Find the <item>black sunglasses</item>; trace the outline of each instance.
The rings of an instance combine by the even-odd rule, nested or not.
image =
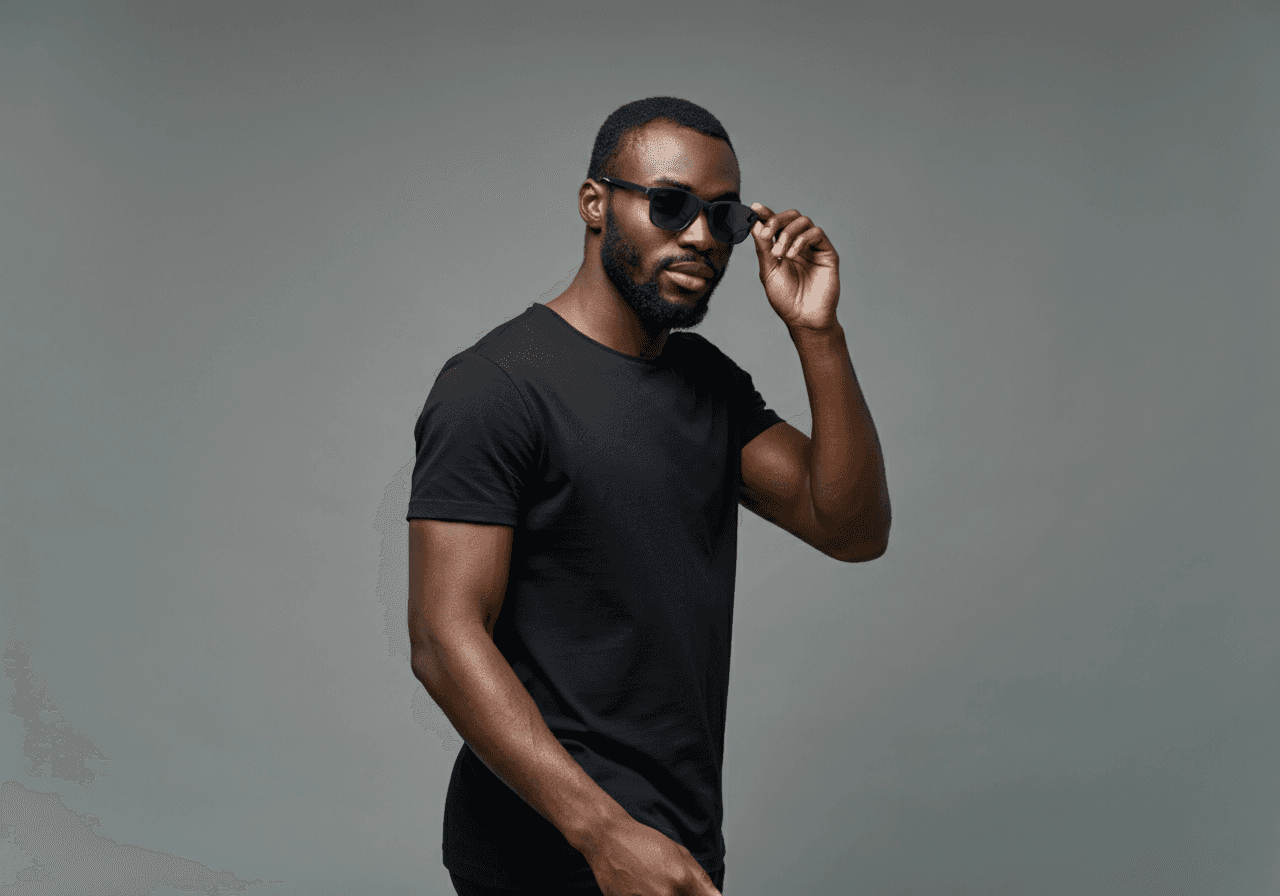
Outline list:
[[[645,187],[609,176],[600,176],[596,179],[611,185],[646,194],[649,199],[649,215],[651,223],[662,229],[678,232],[689,226],[703,209],[707,209],[707,217],[710,233],[719,242],[733,244],[741,243],[749,235],[751,226],[760,218],[750,207],[735,201],[706,202],[687,190],[673,187]]]

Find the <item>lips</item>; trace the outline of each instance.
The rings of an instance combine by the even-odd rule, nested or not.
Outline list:
[[[690,262],[682,262],[668,267],[664,271],[675,284],[687,290],[702,290],[713,275],[712,269],[704,265]]]
[[[670,279],[677,285],[687,290],[693,291],[702,289],[706,286],[707,280],[703,278],[668,269],[665,272]]]
[[[669,266],[667,270],[678,273],[680,273],[706,280],[710,279],[713,275],[713,270],[709,267],[705,265],[693,262],[681,262]]]

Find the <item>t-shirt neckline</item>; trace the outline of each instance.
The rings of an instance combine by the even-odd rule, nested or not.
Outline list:
[[[631,355],[617,350],[594,339],[581,331],[544,303],[536,302],[531,307],[540,307],[549,316],[577,337],[587,343],[616,357],[650,368],[664,367],[670,359],[671,337],[676,334],[670,333],[661,353],[656,359],[648,359]]]

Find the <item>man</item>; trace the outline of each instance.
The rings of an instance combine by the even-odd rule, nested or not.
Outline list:
[[[444,364],[415,427],[417,451],[410,502],[409,628],[414,672],[466,741],[455,763],[446,801],[442,855],[459,894],[575,892],[608,896],[719,896],[724,876],[721,783],[739,502],[832,558],[850,562],[874,559],[886,550],[890,511],[881,450],[837,320],[838,256],[823,231],[800,213],[739,204],[740,170],[727,133],[706,110],[681,99],[658,97],[627,104],[610,115],[598,134],[578,207],[586,226],[584,262],[570,286],[547,305],[535,303]],[[764,291],[799,354],[813,415],[812,441],[768,409],[748,374],[701,336],[678,332],[701,322],[735,244],[753,238]]]

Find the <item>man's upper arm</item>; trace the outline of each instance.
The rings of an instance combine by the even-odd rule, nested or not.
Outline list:
[[[514,530],[509,526],[413,518],[409,520],[409,579],[408,626],[414,666],[431,670],[439,644],[462,627],[481,625],[491,638],[504,598],[509,574]]]
[[[771,522],[828,556],[834,556],[836,549],[825,537],[818,524],[811,501],[809,483],[810,439],[784,420],[766,429],[744,446],[741,455],[743,486],[739,499],[742,506]]]
[[[739,501],[743,506],[776,525],[828,556],[846,562],[873,559],[883,553],[883,547],[866,544],[845,544],[824,534],[817,520],[811,497],[810,477],[811,443],[809,438],[783,420],[763,431],[743,447],[741,455],[743,485]]]

